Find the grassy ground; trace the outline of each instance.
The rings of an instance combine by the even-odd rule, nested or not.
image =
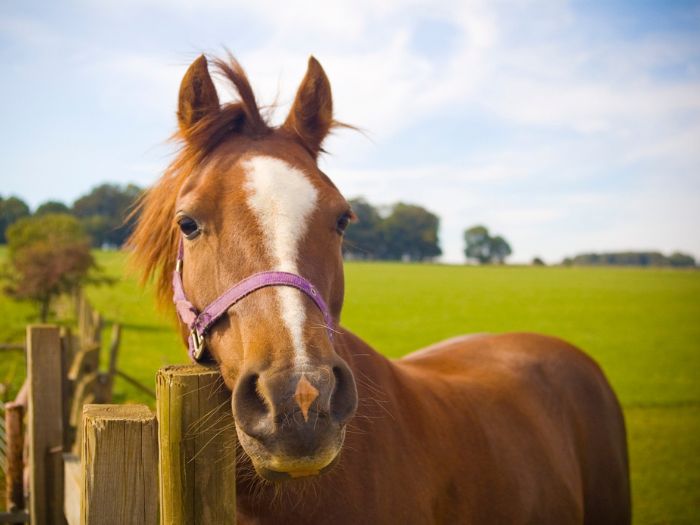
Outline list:
[[[629,435],[635,518],[635,523],[700,523],[700,288],[700,272],[686,271],[594,268],[466,267],[354,263],[346,265],[347,288],[343,324],[389,356],[398,357],[416,348],[453,335],[472,332],[533,331],[557,335],[583,348],[602,365],[624,405]],[[187,360],[169,317],[155,312],[150,292],[140,290],[132,277],[126,277],[116,286],[88,290],[91,301],[111,321],[120,321],[124,327],[120,367],[146,384],[152,385],[156,368]],[[32,310],[0,298],[0,341],[19,340]],[[99,261],[109,274],[123,277],[124,257],[121,253],[98,253]],[[145,401],[138,392],[119,380],[116,385],[118,401]],[[0,367],[0,381],[10,370],[17,358],[4,357]]]

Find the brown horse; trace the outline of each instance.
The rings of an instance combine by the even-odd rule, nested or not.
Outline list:
[[[533,334],[473,335],[448,340],[392,362],[338,324],[345,290],[341,249],[343,231],[353,216],[348,203],[316,164],[324,139],[334,126],[330,84],[320,64],[312,58],[285,123],[273,128],[262,118],[246,76],[235,60],[214,60],[218,73],[235,87],[241,100],[221,106],[204,56],[191,64],[180,86],[178,117],[182,151],[155,187],[141,201],[139,223],[130,242],[146,278],[156,276],[161,297],[170,299],[172,272],[184,337],[194,355],[215,360],[232,394],[232,408],[243,453],[239,461],[237,491],[240,523],[404,524],[449,523],[621,524],[630,522],[630,496],[625,429],[620,406],[600,368],[585,354],[562,340]],[[218,307],[218,314],[202,319]]]

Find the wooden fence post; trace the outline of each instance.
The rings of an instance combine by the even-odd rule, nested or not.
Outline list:
[[[58,328],[53,326],[35,325],[27,327],[27,365],[29,385],[28,390],[28,400],[29,416],[28,425],[30,473],[30,512],[32,523],[36,525],[59,525],[64,523],[63,512],[63,473],[62,454],[63,444],[62,368],[61,347]]]
[[[23,509],[25,505],[24,498],[23,473],[24,468],[23,461],[24,432],[23,427],[24,406],[13,402],[5,403],[5,423],[6,443],[7,447],[6,454],[6,508],[11,512]]]
[[[225,525],[235,523],[235,459],[236,437],[230,404],[230,392],[224,385],[218,370],[197,365],[167,367],[159,370],[157,377],[157,408],[159,427],[161,524],[178,525],[220,524]]]
[[[157,426],[154,414],[144,405],[85,405],[83,413],[82,465],[83,471],[80,525],[105,525],[114,524],[155,525],[158,521],[158,477]]]

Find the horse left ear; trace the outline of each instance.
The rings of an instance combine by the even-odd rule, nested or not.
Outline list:
[[[329,81],[319,62],[312,55],[308,62],[307,72],[298,90],[293,104],[289,114],[282,127],[296,135],[315,158],[322,150],[322,142],[328,134],[333,124],[332,94]]]
[[[213,82],[208,70],[206,57],[202,54],[189,67],[181,83],[179,94],[178,109],[178,121],[181,131],[186,132],[205,116],[219,111],[219,99]]]

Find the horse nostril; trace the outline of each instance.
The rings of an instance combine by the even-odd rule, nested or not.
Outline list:
[[[260,376],[256,373],[250,373],[240,379],[233,395],[233,405],[235,418],[238,425],[248,434],[257,438],[267,432],[267,428],[268,416],[270,412],[269,404],[260,389],[259,382]]]
[[[263,414],[269,413],[269,407],[259,388],[259,374],[251,374],[250,378],[246,378],[245,390],[244,391],[246,397],[245,401],[250,404],[250,409]]]
[[[345,363],[333,366],[333,372],[335,380],[335,385],[331,399],[331,416],[334,421],[342,425],[353,416],[356,410],[358,401],[356,387],[353,375]]]

